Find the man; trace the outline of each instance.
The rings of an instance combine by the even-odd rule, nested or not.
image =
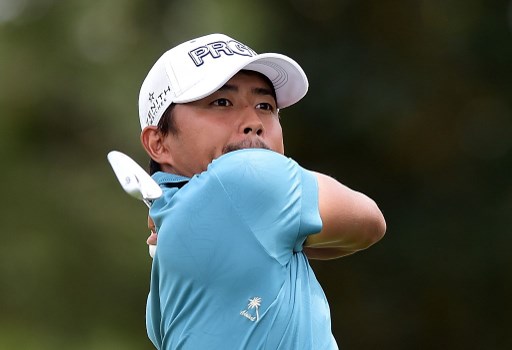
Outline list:
[[[158,243],[152,266],[150,291],[147,304],[147,332],[157,349],[338,349],[332,334],[328,303],[307,259],[333,259],[364,249],[379,240],[385,234],[385,220],[374,201],[362,194],[346,187],[331,177],[304,169],[292,159],[285,157],[279,110],[298,102],[307,93],[308,81],[301,67],[290,58],[277,54],[257,54],[247,46],[223,34],[212,34],[183,43],[168,51],[155,63],[142,85],[139,100],[142,145],[151,159],[151,172],[164,191],[164,195],[154,202],[150,210],[149,226],[155,231],[147,241],[152,244]]]

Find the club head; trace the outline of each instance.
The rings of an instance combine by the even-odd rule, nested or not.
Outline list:
[[[107,156],[109,162],[118,180],[125,192],[133,197],[143,201],[149,206],[150,202],[162,196],[162,190],[158,185],[143,168],[138,165],[133,159],[121,152],[117,151],[110,151]]]

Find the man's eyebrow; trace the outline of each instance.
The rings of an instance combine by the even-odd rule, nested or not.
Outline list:
[[[216,91],[238,91],[238,86],[229,84],[225,84]]]
[[[255,88],[251,90],[258,95],[269,95],[273,97],[275,97],[272,89],[266,88]]]

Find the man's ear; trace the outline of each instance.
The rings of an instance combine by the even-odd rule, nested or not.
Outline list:
[[[164,164],[172,165],[172,156],[170,151],[164,143],[165,137],[158,129],[156,126],[147,126],[142,130],[141,135],[141,142],[144,148],[150,157],[152,159],[158,163],[163,165]]]

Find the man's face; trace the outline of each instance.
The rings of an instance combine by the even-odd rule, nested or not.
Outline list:
[[[266,148],[284,154],[283,137],[276,104],[271,87],[263,77],[258,74],[240,72],[231,79],[222,87],[210,96],[194,102],[175,105],[173,112],[174,121],[178,132],[168,134],[164,141],[165,146],[171,151],[171,158],[168,164],[162,164],[162,169],[190,177],[204,171],[212,160],[230,151],[245,148]]]

